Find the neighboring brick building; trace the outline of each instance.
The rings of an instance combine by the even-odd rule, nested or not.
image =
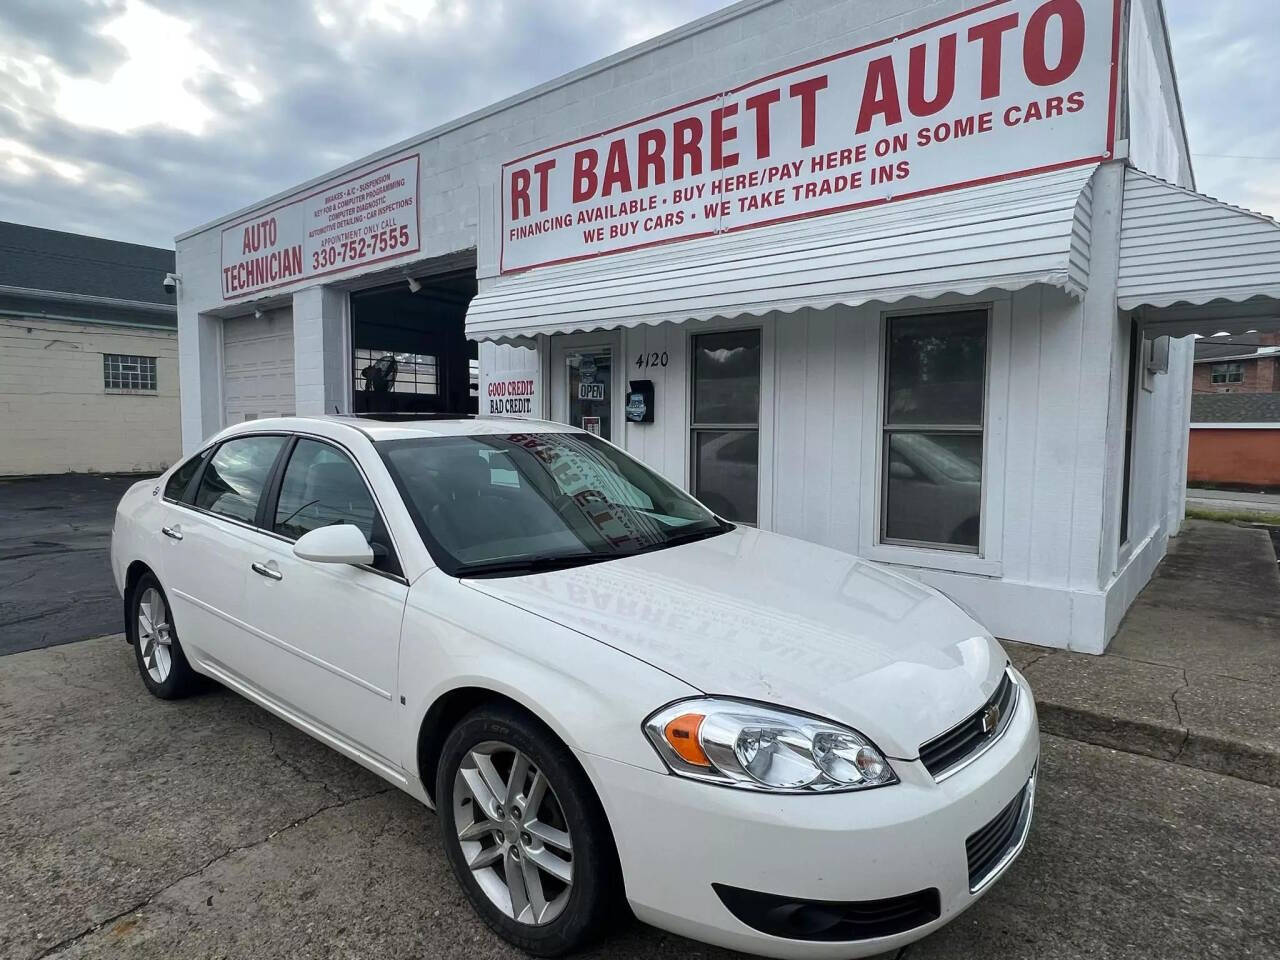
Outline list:
[[[123,472],[161,470],[180,455],[180,440],[176,308],[161,284],[174,265],[174,251],[0,222],[0,475],[47,474],[70,472]]]
[[[1197,394],[1265,393],[1280,392],[1280,333],[1258,334],[1254,333],[1231,337],[1216,337],[1201,339],[1196,346],[1193,392]]]
[[[1191,431],[1188,459],[1188,483],[1194,486],[1265,490],[1280,489],[1280,392],[1264,393],[1241,393],[1219,395],[1195,395],[1192,399]]]

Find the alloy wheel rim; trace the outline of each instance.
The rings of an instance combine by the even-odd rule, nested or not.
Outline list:
[[[163,683],[168,677],[172,668],[172,636],[166,604],[159,591],[153,587],[148,587],[139,598],[137,621],[137,638],[144,666],[153,681]]]
[[[538,926],[553,922],[565,910],[573,885],[573,844],[564,811],[547,778],[524,753],[507,744],[489,740],[474,747],[463,759],[454,777],[453,806],[455,827],[463,858],[482,891],[499,910],[517,922]]]

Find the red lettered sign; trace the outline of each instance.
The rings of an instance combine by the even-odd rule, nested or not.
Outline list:
[[[631,124],[514,160],[502,169],[502,272],[508,272],[833,212],[1106,159],[1113,147],[1120,0],[994,0],[945,20],[785,71]]]
[[[419,157],[414,155],[386,162],[322,187],[301,197],[222,230],[222,296],[226,301],[314,276],[342,272],[420,250],[418,217]]]

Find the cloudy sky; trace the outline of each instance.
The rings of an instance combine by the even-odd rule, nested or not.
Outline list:
[[[171,247],[174,235],[313,176],[726,5],[725,0],[0,0],[0,219]],[[1280,3],[1270,0],[1166,0],[1200,190],[1280,217],[1280,74],[1273,45],[1280,37]]]

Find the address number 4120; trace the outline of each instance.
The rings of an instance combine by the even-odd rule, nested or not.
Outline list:
[[[653,367],[667,367],[669,362],[668,352],[664,351],[660,353],[656,352],[638,354],[635,364],[638,370]]]

